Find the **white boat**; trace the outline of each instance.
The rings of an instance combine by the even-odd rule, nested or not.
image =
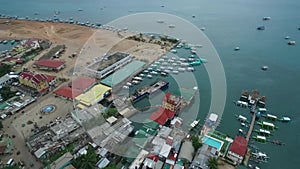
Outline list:
[[[290,41],[289,40],[288,45],[295,45],[296,43],[296,41]]]
[[[167,69],[165,70],[161,73],[165,72],[166,73],[170,73],[172,71]]]
[[[132,83],[128,82],[125,84],[128,86],[132,86]]]
[[[162,62],[166,60],[162,58],[157,61]]]
[[[157,65],[156,64],[152,64],[151,67],[157,67]]]
[[[163,76],[167,76],[169,74],[165,72],[161,72],[162,77]]]
[[[150,67],[146,70],[151,71],[154,69]]]
[[[173,49],[169,52],[176,53],[177,53],[177,50]]]
[[[178,74],[180,72],[176,70],[175,70],[171,72],[174,74]]]
[[[145,76],[148,78],[152,78],[153,76],[149,74],[150,75]]]
[[[176,60],[177,58],[176,57],[172,57],[171,59]]]
[[[183,62],[186,62],[188,60],[184,58],[180,58],[179,60]]]
[[[144,74],[139,74],[140,77],[144,77],[146,75]]]
[[[200,30],[204,31],[205,29],[205,27],[201,27]]]
[[[132,79],[136,80],[141,81],[144,79],[142,78],[137,76]]]
[[[191,50],[191,53],[196,54],[196,50]]]
[[[189,66],[189,63],[184,63],[186,62],[179,64],[182,66]]]
[[[169,59],[168,62],[174,62],[174,60],[173,59]]]
[[[290,36],[286,36],[285,39],[290,39]]]
[[[173,67],[167,67],[168,70],[173,70]]]
[[[187,70],[190,71],[194,71],[194,68],[192,67],[188,67]]]
[[[283,117],[279,119],[283,122],[289,122],[291,119],[288,117]]]
[[[167,59],[169,57],[165,55],[162,56],[163,59]]]
[[[190,58],[195,58],[195,55],[191,55]]]
[[[168,66],[168,62],[163,62],[162,65],[166,66],[167,64]]]
[[[161,63],[158,61],[153,62],[158,65],[159,64]]]
[[[267,66],[262,66],[262,68],[261,69],[265,71],[269,69],[269,67]]]
[[[166,69],[166,67],[161,66],[160,69],[162,70]]]
[[[181,67],[177,69],[179,70],[178,71],[184,72],[186,69]]]
[[[175,28],[175,25],[171,24],[170,23],[169,28]]]
[[[164,21],[159,19],[158,21],[157,19],[157,23],[164,23]]]
[[[149,71],[147,70],[142,71],[145,73],[149,73]]]
[[[123,88],[124,89],[129,89],[129,86],[124,85]]]
[[[192,62],[196,60],[193,58],[188,58],[188,61]]]
[[[179,64],[175,63],[172,63],[172,66],[177,66]]]
[[[264,20],[271,20],[271,17],[269,16],[261,18]]]
[[[239,47],[234,47],[236,48],[233,50],[237,51],[241,49]]]
[[[132,84],[136,84],[135,85],[140,83],[140,81],[134,80],[133,79]]]
[[[158,75],[158,72],[154,71],[151,71],[150,74],[157,75]]]

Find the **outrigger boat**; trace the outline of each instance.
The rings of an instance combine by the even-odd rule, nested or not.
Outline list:
[[[281,117],[279,120],[282,122],[290,122],[291,119],[288,117]]]
[[[265,136],[264,136],[256,135],[258,136],[254,136],[253,139],[257,140],[256,141],[264,143],[268,141],[267,140]]]

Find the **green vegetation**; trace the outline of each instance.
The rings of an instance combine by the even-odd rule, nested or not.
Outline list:
[[[10,70],[12,67],[12,66],[4,64],[0,66],[0,77],[1,77],[6,74],[10,72]]]
[[[109,165],[103,169],[117,169],[117,165],[115,164],[111,164]]]
[[[0,94],[2,97],[3,101],[5,101],[13,97],[14,95],[15,97],[16,91],[12,91],[11,92],[10,87],[6,86],[3,86],[0,90]]]
[[[2,121],[1,120],[0,123],[0,131],[3,127]]]
[[[87,150],[87,154],[85,155],[83,155],[77,158],[78,159],[74,159],[72,160],[72,164],[75,168],[86,169],[94,169],[95,167],[95,165],[99,160],[100,159],[99,156],[98,156],[93,148],[89,146],[89,148]]]
[[[192,144],[196,152],[202,145],[202,143],[200,143],[200,141],[198,137],[196,136],[192,136],[191,140],[192,142]]]
[[[218,169],[218,162],[217,158],[209,158],[207,162],[207,167],[208,165],[209,169]]]
[[[44,161],[43,162],[44,166],[48,166],[49,165],[53,162],[57,160],[59,158],[64,154],[68,152],[72,153],[74,150],[74,146],[73,144],[69,144],[65,149],[63,149],[55,154],[53,154],[50,156],[49,157],[49,158]]]
[[[56,52],[61,51],[62,51],[67,47],[64,45],[58,45],[56,46],[51,49],[50,50],[50,51],[42,56],[39,60],[50,59],[54,56]]]
[[[103,115],[103,116],[105,119],[110,117],[113,116],[117,115],[118,111],[117,108],[108,108],[107,110]]]

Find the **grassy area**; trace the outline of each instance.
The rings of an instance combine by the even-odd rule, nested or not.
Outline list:
[[[54,47],[50,50],[50,51],[42,56],[39,60],[51,59],[55,54],[57,52],[61,50],[64,50],[65,49],[65,45],[58,45]]]

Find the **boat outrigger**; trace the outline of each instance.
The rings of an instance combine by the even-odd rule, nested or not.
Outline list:
[[[288,117],[281,117],[279,120],[282,122],[290,122],[291,119]]]
[[[267,122],[263,121],[261,122],[257,122],[257,124],[262,126],[263,129],[272,130],[279,128],[277,127],[272,123]]]
[[[271,132],[267,130],[261,129],[257,130],[255,130],[257,133],[263,136],[270,136],[271,134]]]
[[[253,136],[253,139],[257,140],[256,141],[264,143],[268,141],[267,140],[265,136],[257,135],[258,136]]]

